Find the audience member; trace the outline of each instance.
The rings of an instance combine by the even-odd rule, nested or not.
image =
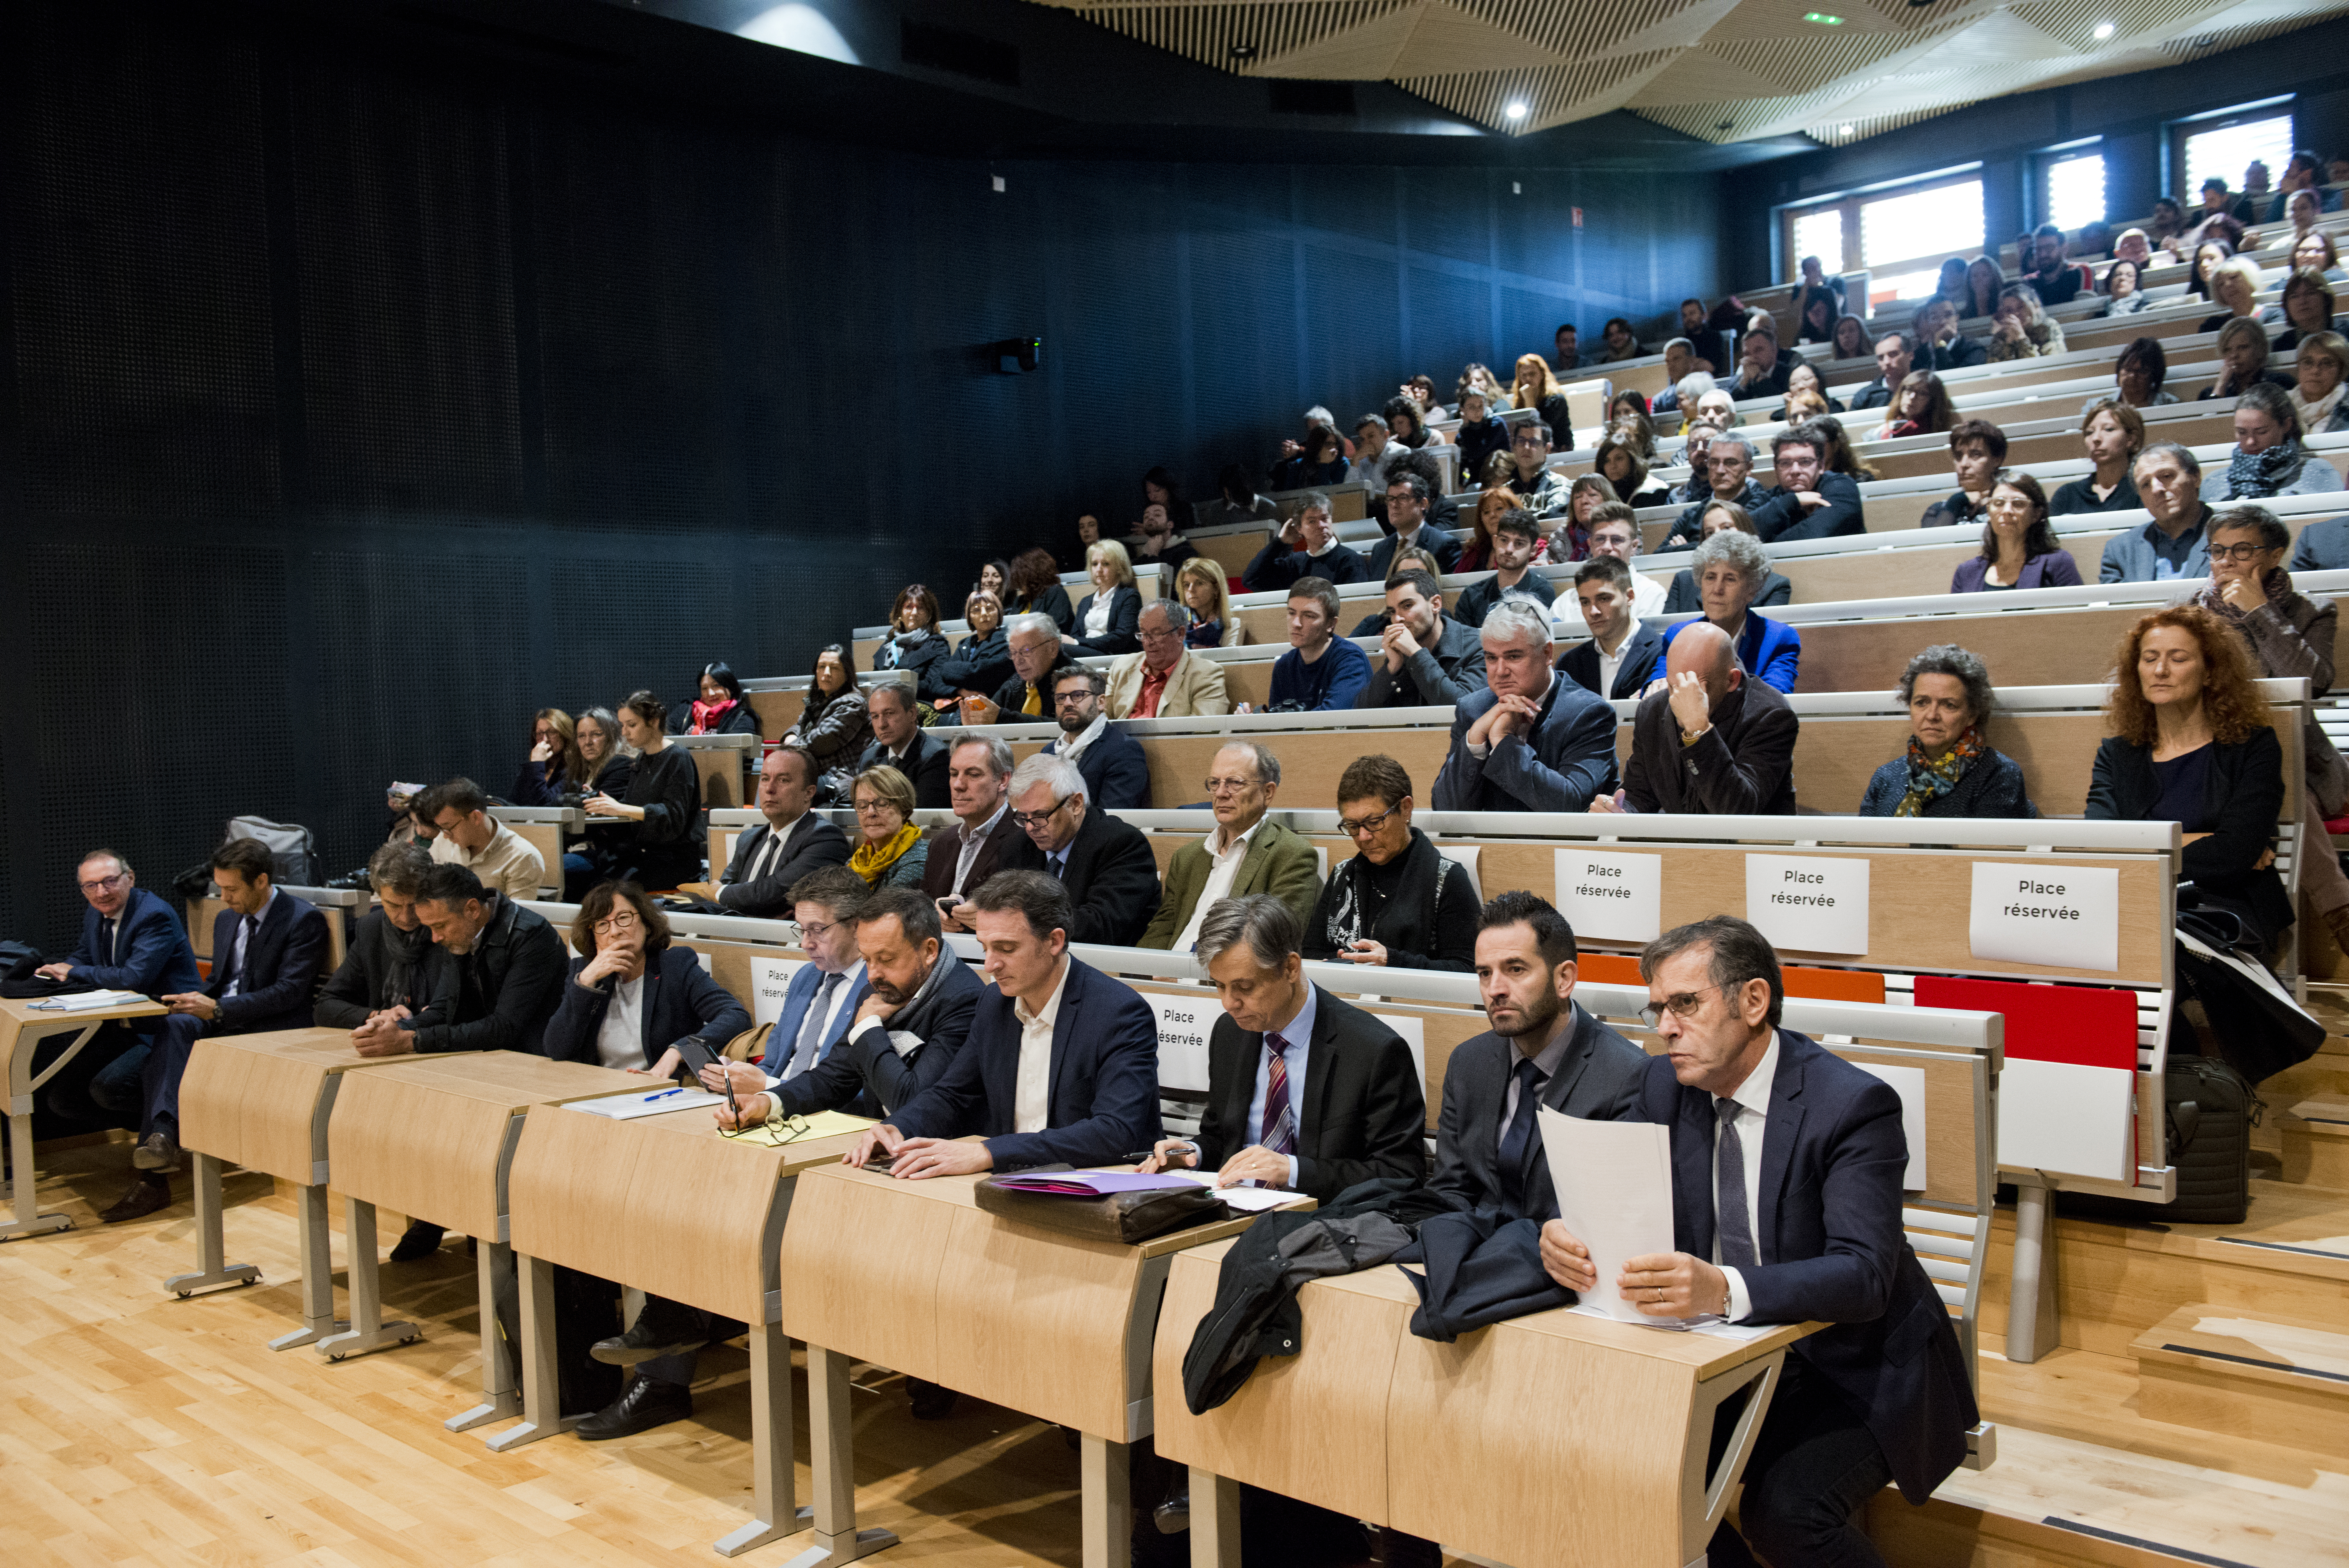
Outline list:
[[[1816,366],[1806,361],[1795,361],[1789,371],[1787,397],[1770,416],[1775,421],[1800,423],[1799,416],[1790,417],[1789,410],[1805,406],[1804,400],[1816,403],[1817,413],[1845,412],[1846,405],[1827,395],[1824,379]]]
[[[919,695],[943,711],[972,698],[983,703],[1014,674],[1006,639],[1001,598],[994,592],[980,587],[967,597],[964,613],[969,630],[953,651],[926,672]]]
[[[1838,317],[1836,326],[1832,357],[1835,360],[1847,362],[1868,358],[1872,350],[1866,320],[1857,316],[1846,313]]]
[[[1666,485],[1651,480],[1649,462],[1625,436],[1609,433],[1598,446],[1592,474],[1604,480],[1611,488],[1616,498],[1636,507],[1661,505],[1670,502]]]
[[[1160,906],[1161,893],[1155,858],[1143,834],[1088,800],[1088,783],[1074,762],[1049,752],[1026,758],[1013,773],[1009,791],[1013,819],[1024,831],[1023,838],[1008,841],[999,858],[999,876],[1016,868],[1047,872],[1063,887],[1073,914],[1058,923],[1072,942],[1113,946],[1134,946]],[[973,927],[984,942],[986,930]]]
[[[1532,564],[1543,549],[1539,523],[1529,512],[1517,507],[1503,513],[1492,531],[1491,574],[1460,591],[1448,620],[1468,629],[1481,627],[1491,609],[1506,593],[1520,592],[1547,598],[1547,585],[1533,572]],[[1394,591],[1391,587],[1388,597],[1392,607]],[[1508,492],[1493,493],[1506,497]]]
[[[2264,329],[2249,317],[2231,318],[2219,330],[2218,348],[2222,369],[2210,386],[2205,389],[2197,400],[2224,400],[2239,397],[2251,387],[2263,384],[2292,386],[2294,378],[2268,369],[2270,351]]]
[[[1727,502],[1740,506],[1749,516],[1767,500],[1767,493],[1751,478],[1754,452],[1751,441],[1744,436],[1725,432],[1711,440],[1706,455],[1711,497],[1692,503],[1681,514],[1658,547],[1659,553],[1692,547],[1702,538],[1702,518],[1713,502]]]
[[[1749,514],[1759,536],[1766,543],[1793,542],[1866,532],[1859,487],[1850,477],[1824,470],[1823,439],[1812,426],[1801,425],[1781,432],[1773,439],[1774,468],[1777,483]]]
[[[1947,433],[1958,490],[1926,510],[1920,520],[1920,527],[1970,525],[1984,519],[1992,482],[2004,464],[2009,444],[2003,431],[1988,421],[1971,419],[1957,422]]]
[[[1074,609],[1060,579],[1058,566],[1050,553],[1040,547],[1031,547],[1015,556],[1011,563],[1011,576],[1004,606],[1006,618],[1021,614],[1043,614],[1053,620],[1057,633],[1067,633],[1074,625]]]
[[[1460,545],[1428,517],[1433,489],[1424,476],[1413,471],[1393,474],[1384,489],[1387,533],[1367,557],[1368,580],[1383,582],[1392,573],[1396,551],[1404,546],[1416,546],[1437,557],[1447,573],[1454,569],[1459,557]]]
[[[2145,230],[2132,226],[2122,230],[2115,239],[2112,254],[2116,260],[2128,260],[2141,268],[2152,265],[2152,247],[2149,236]]]
[[[2074,557],[2058,545],[2049,522],[2049,504],[2037,478],[2023,470],[2002,470],[1996,475],[1988,502],[1981,553],[1954,568],[1950,589],[1952,594],[2079,586],[2082,581]]]
[[[1508,425],[1492,409],[1485,392],[1474,386],[1463,388],[1460,401],[1460,421],[1456,435],[1459,449],[1462,483],[1473,487],[1479,483],[1493,456],[1509,450]]]
[[[2344,489],[2342,472],[2329,460],[2310,453],[2302,440],[2302,423],[2288,391],[2264,381],[2246,387],[2236,402],[2232,417],[2236,448],[2224,472],[2210,473],[2201,484],[2201,499],[2213,503],[2336,492]]]
[[[1218,499],[1195,504],[1195,511],[1199,527],[1222,526],[1254,521],[1272,521],[1278,518],[1278,504],[1255,490],[1255,478],[1244,464],[1228,462],[1218,473]]]
[[[759,734],[758,718],[730,665],[721,660],[704,665],[698,677],[696,699],[688,705],[671,710],[667,722],[669,732],[697,735],[724,733]]]
[[[1138,547],[1130,554],[1133,565],[1155,564],[1171,569],[1200,555],[1195,546],[1177,533],[1168,509],[1163,504],[1152,502],[1143,507],[1138,529]]]
[[[1490,412],[1498,413],[1513,407],[1509,394],[1488,367],[1480,362],[1471,361],[1465,365],[1456,386],[1455,399],[1464,399],[1470,389],[1483,391]]]
[[[1350,709],[1370,680],[1370,662],[1362,649],[1349,640],[1333,636],[1341,604],[1334,585],[1324,579],[1309,576],[1291,585],[1286,609],[1289,651],[1274,661],[1267,711],[1327,711]]]
[[[916,806],[912,784],[896,768],[884,764],[869,767],[856,774],[849,792],[860,832],[847,866],[871,888],[890,886],[919,888],[925,878],[926,850],[921,828],[910,820]]]
[[[1520,356],[1516,364],[1516,379],[1510,392],[1513,409],[1533,410],[1546,428],[1549,445],[1558,450],[1569,450],[1573,445],[1569,415],[1563,389],[1552,375],[1548,365],[1537,353]]]
[[[2208,576],[2209,560],[2205,527],[2209,513],[2200,497],[2202,478],[2199,462],[2189,449],[2171,441],[2147,446],[2137,458],[2132,477],[2151,521],[2116,535],[2106,544],[2100,562],[2100,581],[2109,584]]]
[[[1568,504],[1569,482],[1564,472],[1548,467],[1551,439],[1548,426],[1538,419],[1516,423],[1511,430],[1511,442],[1507,461],[1497,480],[1487,480],[1487,488],[1506,487],[1520,498],[1517,503],[1538,516],[1562,512]]]
[[[457,1005],[449,1023],[418,1026],[398,1041],[357,1046],[362,1056],[503,1050],[543,1055],[542,1033],[558,1002],[568,962],[562,938],[541,914],[483,888],[470,870],[454,865],[436,865],[425,878],[415,903],[416,914],[455,969]]]
[[[1698,545],[1691,564],[1705,619],[1672,624],[1663,634],[1667,647],[1689,628],[1709,624],[1729,638],[1742,667],[1758,680],[1782,692],[1792,692],[1797,677],[1801,639],[1793,627],[1764,618],[1751,607],[1771,575],[1767,554],[1755,537],[1731,526],[1715,532]],[[1660,655],[1650,679],[1663,681],[1669,673],[1666,659]]]
[[[1046,753],[1058,755],[1076,765],[1087,781],[1087,795],[1100,810],[1146,809],[1151,805],[1147,760],[1137,742],[1120,726],[1112,722],[1102,702],[1109,682],[1103,670],[1067,666],[1051,677],[1056,722],[1061,733],[1043,749]]]
[[[891,767],[909,781],[919,810],[945,809],[947,803],[947,760],[944,746],[921,727],[911,686],[883,681],[865,694],[868,724],[874,740],[854,765],[859,773],[879,766]]]
[[[1357,846],[1357,856],[1336,866],[1321,892],[1304,937],[1303,954],[1309,960],[1465,972],[1472,969],[1477,900],[1470,874],[1437,851],[1426,835],[1412,826],[1413,805],[1410,775],[1392,757],[1373,753],[1355,759],[1342,774],[1338,789],[1338,830]]]
[[[585,869],[573,867],[571,856],[565,855],[566,897],[576,897],[595,880],[629,881],[661,891],[698,878],[703,862],[699,835],[701,805],[699,775],[692,758],[683,748],[671,744],[661,728],[666,708],[648,691],[637,691],[622,703],[618,720],[624,740],[638,750],[622,794],[595,793],[582,803],[590,819]],[[851,686],[846,699],[854,704],[861,738],[863,705]],[[834,644],[827,652],[837,660],[843,651]]]
[[[941,917],[949,929],[968,932],[956,906],[993,873],[1016,828],[1009,821],[1008,786],[1015,765],[1009,744],[1000,740],[965,730],[948,737],[950,808],[957,821],[933,836],[926,859],[924,889],[941,908]]]
[[[539,710],[533,718],[531,750],[509,792],[513,805],[520,806],[562,806],[566,794],[584,794],[590,782],[589,770],[582,753],[573,719],[563,710],[550,707]]]
[[[2304,269],[2314,271],[2330,282],[2340,283],[2349,276],[2342,268],[2337,246],[2331,234],[2323,230],[2313,230],[2299,238],[2294,244],[2289,264],[2295,271]]]
[[[936,596],[925,585],[914,582],[902,589],[892,609],[888,634],[874,650],[872,667],[876,670],[905,671],[911,686],[917,688],[951,652],[948,643],[938,628],[940,607]]]
[[[1195,521],[1191,503],[1185,497],[1182,483],[1165,466],[1158,465],[1147,470],[1143,480],[1143,500],[1145,507],[1154,504],[1164,507],[1176,528],[1192,527]]]
[[[1104,537],[1100,517],[1096,513],[1088,511],[1080,514],[1076,522],[1077,548],[1072,558],[1081,564],[1086,553]],[[1056,561],[1054,568],[1057,576],[1060,567]]]
[[[179,916],[164,898],[138,887],[135,872],[118,852],[101,848],[87,853],[77,867],[77,886],[86,903],[79,941],[65,959],[37,966],[35,978],[84,989],[135,992],[153,1001],[200,990],[204,981]],[[146,1049],[158,1022],[152,1016],[101,1024],[76,1054],[59,1064],[73,1036],[54,1036],[34,1047],[29,1077],[47,1081],[37,1107],[70,1128],[91,1126],[89,1084],[99,1071],[127,1052]],[[416,857],[430,863],[423,846],[394,841],[379,847],[378,857]]]
[[[1123,546],[1115,541],[1103,541],[1088,549],[1086,561],[1094,591],[1078,603],[1071,626],[1061,633],[1061,640],[1074,659],[1092,655],[1117,655],[1135,651],[1139,646],[1134,628],[1141,600],[1133,571]]]
[[[2266,203],[2264,220],[2246,218],[2245,222],[2261,221],[2272,223],[2282,221],[2300,204],[2303,195],[2314,204],[2314,212],[2332,210],[2333,202],[2322,188],[2323,167],[2314,151],[2300,150],[2293,152],[2271,199]]]
[[[1621,317],[1609,318],[1602,327],[1603,348],[1597,360],[1600,364],[1618,363],[1640,358],[1642,352],[1628,319]]]
[[[2163,389],[2167,373],[2167,356],[2158,339],[2138,337],[2123,348],[2115,364],[2115,381],[2119,401],[2136,409],[2171,405],[2180,400],[2177,395]],[[2089,408],[2109,394],[2089,400]]]
[[[2294,366],[2295,384],[2289,398],[2305,435],[2333,433],[2349,428],[2349,410],[2343,408],[2344,378],[2349,378],[2349,340],[2332,331],[2307,336],[2299,345]]]
[[[1679,427],[1684,432],[1703,396],[1718,389],[1719,384],[1712,373],[1701,368],[1689,368],[1681,375],[1673,378],[1651,405],[1651,412],[1660,415],[1670,412],[1680,415]],[[1673,339],[1675,343],[1686,345],[1687,339]],[[1668,345],[1668,368],[1670,349]]]
[[[1382,415],[1366,412],[1356,424],[1354,457],[1346,476],[1348,482],[1366,485],[1373,498],[1381,495],[1410,449],[1390,440],[1390,430]]]
[[[1480,631],[1487,687],[1460,697],[1452,727],[1449,750],[1432,790],[1432,805],[1438,811],[1568,812],[1583,810],[1592,796],[1612,788],[1616,781],[1615,718],[1609,703],[1559,674],[1551,662],[1551,620],[1547,607],[1531,599],[1508,598],[1495,607]]]
[[[2130,472],[2136,458],[2145,444],[2145,426],[2141,414],[2126,404],[2108,398],[2094,401],[2082,418],[2081,430],[2086,457],[2095,465],[2093,473],[2059,487],[2051,499],[2049,509],[2052,515],[2068,515],[2105,512],[2126,512],[2142,509]]]
[[[2157,197],[2150,209],[2149,239],[2158,244],[2174,260],[2183,248],[2186,225],[2180,203],[2172,197]]]
[[[1049,616],[1025,613],[1006,622],[1006,646],[1014,671],[988,704],[976,704],[966,695],[961,710],[967,723],[1040,722],[1052,717],[1051,678],[1060,670],[1079,667]]]
[[[1854,452],[1841,419],[1832,414],[1813,418],[1807,423],[1822,439],[1822,465],[1826,472],[1840,473],[1858,483],[1873,482],[1880,476],[1873,467],[1860,461]]]
[[[602,794],[625,795],[633,774],[636,751],[625,742],[618,719],[608,708],[590,707],[582,711],[575,721],[575,732],[588,779],[582,794]]]
[[[1413,451],[1422,450],[1429,446],[1444,444],[1441,433],[1427,428],[1421,405],[1406,394],[1388,400],[1381,410],[1382,417],[1387,421],[1392,441]]]
[[[1781,693],[1761,680],[1748,679],[1732,639],[1710,620],[1676,625],[1660,659],[1660,680],[1642,698],[1633,721],[1632,744],[1620,791],[1592,802],[1592,812],[1674,812],[1732,815],[1793,815],[1796,806],[1791,763],[1800,724]],[[1745,536],[1730,532],[1720,539],[1740,541]]]
[[[1706,374],[1706,388],[1710,388],[1711,379],[1698,365],[1692,341],[1684,335],[1668,339],[1661,349],[1665,364],[1664,387],[1649,403],[1650,416],[1661,423],[1663,415],[1679,413],[1682,405],[1679,389],[1682,382],[1692,375]],[[1680,421],[1676,420],[1671,422],[1676,426]]]
[[[1190,616],[1183,636],[1186,648],[1199,649],[1238,646],[1252,640],[1250,634],[1233,613],[1224,568],[1215,561],[1204,557],[1185,563],[1176,574],[1176,593]]]
[[[1329,496],[1315,491],[1303,496],[1297,515],[1286,522],[1242,573],[1243,587],[1249,592],[1278,592],[1309,576],[1336,584],[1371,581],[1369,565],[1359,553],[1337,541]]]
[[[2141,286],[2141,268],[2137,262],[2117,258],[2108,267],[2102,286],[2105,301],[2095,314],[2100,317],[2111,317],[2140,313],[2147,307],[2149,299]]]
[[[1594,472],[1575,477],[1568,484],[1568,500],[1562,523],[1546,543],[1546,558],[1561,565],[1579,560],[1587,554],[1588,519],[1597,507],[1619,503],[1621,499],[1609,482]]]
[[[1992,254],[1985,254],[1973,259],[1969,265],[1965,288],[1957,301],[1962,319],[1972,320],[1991,318],[1996,311],[2004,280],[1997,257]]]
[[[1984,344],[1964,336],[1960,329],[1960,306],[1948,298],[1931,301],[1920,312],[1913,324],[1918,348],[1914,369],[1941,372],[1986,364],[1989,353]]]
[[[1744,509],[1732,503],[1715,502],[1706,504],[1700,520],[1701,536],[1699,543],[1727,528],[1759,538],[1754,524]],[[1663,615],[1702,612],[1705,604],[1693,568],[1682,568],[1674,574],[1661,607]],[[1791,604],[1792,582],[1775,569],[1766,574],[1761,591],[1750,601],[1755,607]]]
[[[2036,300],[2050,306],[2068,303],[2093,285],[2091,269],[2065,259],[2066,239],[2061,227],[2052,223],[2044,223],[2035,230],[2030,265],[2020,281],[2033,291]]]
[[[1785,396],[1793,362],[1781,357],[1775,321],[1767,314],[1756,313],[1741,346],[1739,370],[1727,390],[1733,402]]]
[[[1161,950],[1193,951],[1206,912],[1220,900],[1265,893],[1287,904],[1300,920],[1310,916],[1321,885],[1316,849],[1294,831],[1266,817],[1280,787],[1280,763],[1271,749],[1254,742],[1230,741],[1217,751],[1203,787],[1216,825],[1203,840],[1178,847],[1166,870],[1162,902],[1138,945]]]
[[[1352,704],[1357,709],[1415,707],[1452,703],[1484,685],[1484,656],[1475,628],[1444,614],[1441,582],[1427,572],[1406,568],[1389,578],[1385,596],[1389,621],[1382,632],[1382,655],[1371,660],[1371,678]]]
[[[1961,646],[1945,644],[1928,648],[1910,659],[1898,686],[1912,730],[1905,754],[1880,766],[1870,778],[1857,813],[1861,816],[1977,818],[2036,818],[2021,766],[1988,744],[1984,732],[1995,707],[1995,693],[1982,659]]]
[[[1671,487],[1668,492],[1668,504],[1686,505],[1708,500],[1713,496],[1709,464],[1710,444],[1724,427],[1706,421],[1697,421],[1687,426],[1682,434],[1682,458],[1688,469],[1688,477],[1679,485]]]
[[[1141,650],[1112,659],[1106,674],[1107,709],[1112,719],[1221,716],[1231,711],[1222,665],[1190,650],[1185,642],[1192,613],[1177,600],[1154,599],[1143,606],[1137,624]]]
[[[980,995],[965,1044],[937,1080],[859,1140],[843,1162],[862,1166],[885,1153],[893,1177],[913,1179],[1040,1165],[1082,1168],[1115,1165],[1160,1138],[1156,1016],[1148,998],[1069,954],[1084,919],[1061,885],[1031,871],[1005,871],[991,878],[971,899],[987,975],[995,984]]]
[[[542,1051],[550,1058],[674,1077],[687,1071],[677,1043],[689,1039],[710,1056],[721,1056],[730,1040],[752,1027],[749,1012],[712,979],[694,951],[674,945],[667,915],[634,884],[605,882],[587,891],[571,928],[570,944],[581,956],[570,961],[568,979],[542,1037]]]
[[[543,857],[538,850],[508,826],[489,816],[489,796],[470,778],[459,777],[424,792],[419,808],[429,814],[438,832],[429,851],[434,862],[462,865],[473,870],[485,885],[517,899],[535,900],[547,882]]]
[[[1555,355],[1557,372],[1561,376],[1582,368],[1578,347],[1578,328],[1571,323],[1565,323],[1557,327],[1555,335]],[[1521,402],[1519,406],[1527,406]]]
[[[1637,697],[1663,644],[1660,632],[1643,626],[1633,607],[1630,569],[1615,555],[1595,553],[1578,567],[1573,584],[1578,610],[1591,637],[1559,658],[1557,669],[1583,689],[1606,701]]]
[[[1469,528],[1469,536],[1464,543],[1454,569],[1464,574],[1495,569],[1493,550],[1494,529],[1498,518],[1509,511],[1520,509],[1521,504],[1514,491],[1496,483],[1481,490]],[[1537,536],[1536,545],[1537,559],[1543,545]]]
[[[1849,403],[1851,412],[1889,405],[1893,393],[1909,375],[1916,350],[1916,342],[1907,332],[1892,331],[1880,336],[1872,348],[1878,372],[1877,378],[1861,388]]]
[[[745,830],[733,842],[713,898],[726,913],[755,918],[789,919],[791,889],[803,877],[823,867],[844,865],[852,850],[846,835],[836,824],[812,809],[817,792],[814,764],[807,753],[796,747],[779,746],[765,758],[754,801],[764,821]]]
[[[833,642],[818,650],[802,711],[782,738],[782,743],[805,749],[813,757],[821,781],[824,774],[852,771],[873,740],[865,697],[858,688],[846,646]]]
[[[1663,584],[1637,571],[1636,562],[1642,534],[1632,507],[1620,502],[1592,510],[1588,557],[1611,556],[1622,562],[1630,574],[1630,615],[1643,619],[1661,612],[1667,594]],[[1570,612],[1571,585],[1554,598],[1556,611],[1561,615]]]
[[[1310,425],[1305,443],[1284,442],[1285,458],[1273,471],[1272,481],[1276,491],[1294,491],[1345,483],[1349,477],[1349,465],[1340,434],[1332,422]]]
[[[2023,358],[2058,355],[2066,351],[2061,325],[2045,314],[2039,293],[2028,283],[2013,283],[2002,287],[1987,347],[1988,360],[1994,363]]]
[[[2194,249],[2186,296],[2219,302],[2220,273],[2234,257],[2233,247],[2227,240],[2213,238],[2200,243]],[[2205,318],[2196,330],[2199,332],[2213,330],[2231,316],[2245,313],[2223,309],[2214,317]],[[2256,294],[2259,279],[2255,263],[2252,268],[2251,291]]]
[[[1921,434],[1948,432],[1960,421],[1945,384],[1935,371],[1919,369],[1909,374],[1887,409],[1887,420],[1868,439],[1881,441]]]

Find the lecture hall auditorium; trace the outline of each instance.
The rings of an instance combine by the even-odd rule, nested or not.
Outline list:
[[[1,731],[0,1562],[36,1566],[916,1563],[944,1568],[1688,1568],[1692,1564],[2292,1568],[2349,1562],[2349,723],[2334,650],[2349,557],[2349,0],[1850,0],[1806,13],[1772,0],[23,0],[0,9],[0,658],[26,703]]]

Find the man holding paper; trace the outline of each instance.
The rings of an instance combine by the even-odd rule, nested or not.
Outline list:
[[[1196,1141],[1161,1140],[1141,1170],[1215,1168],[1219,1188],[1247,1181],[1303,1192],[1325,1201],[1358,1182],[1389,1177],[1418,1181],[1424,1176],[1424,1100],[1418,1070],[1406,1043],[1389,1026],[1303,978],[1302,927],[1281,898],[1260,893],[1211,904],[1200,922],[1195,951],[1225,1009],[1210,1037],[1208,1104]]]
[[[1544,1227],[1541,1257],[1553,1279],[1582,1294],[1617,1293],[1643,1315],[1665,1320],[1716,1315],[1736,1324],[1824,1321],[1833,1325],[1795,1344],[1745,1471],[1740,1534],[1724,1521],[1709,1544],[1713,1565],[1752,1564],[1747,1540],[1771,1563],[1879,1564],[1884,1561],[1851,1519],[1890,1480],[1917,1505],[1964,1459],[1967,1432],[1979,1419],[1965,1363],[1943,1305],[1904,1240],[1901,1216],[1907,1151],[1899,1097],[1890,1085],[1779,1025],[1784,996],[1779,963],[1768,942],[1745,921],[1717,916],[1663,933],[1640,956],[1651,1000],[1645,1014],[1669,1052],[1647,1063],[1631,1117],[1670,1128],[1674,1251],[1630,1257],[1614,1280],[1599,1280],[1587,1247],[1558,1220]]]

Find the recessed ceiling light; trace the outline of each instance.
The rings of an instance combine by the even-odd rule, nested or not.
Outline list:
[[[1526,118],[1528,112],[1527,107],[1522,100],[1513,100],[1505,107],[1504,114],[1508,119],[1516,120]]]
[[[1256,57],[1257,51],[1254,43],[1239,42],[1230,46],[1229,52],[1230,57],[1239,60],[1248,60]]]
[[[1850,136],[1855,129],[1853,125],[1846,124],[1839,127],[1838,135]]]
[[[1802,20],[1817,25],[1830,26],[1842,25],[1845,19],[1840,16],[1814,11],[1804,14]]]
[[[2108,21],[2100,23],[2094,28],[2094,37],[2100,41],[2111,38],[2116,29],[2114,24]]]

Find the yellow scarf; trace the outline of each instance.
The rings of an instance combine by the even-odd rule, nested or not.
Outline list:
[[[880,846],[875,846],[868,841],[860,844],[852,856],[848,867],[871,886],[877,887],[883,875],[921,838],[921,828],[909,821]]]

